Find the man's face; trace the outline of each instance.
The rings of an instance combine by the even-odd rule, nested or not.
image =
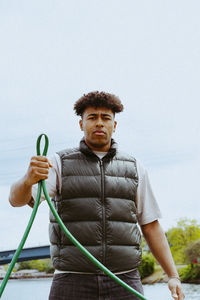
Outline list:
[[[117,122],[114,119],[114,115],[111,109],[110,109],[103,107],[97,108],[93,107],[90,107],[86,108],[80,121],[80,127],[82,131],[84,131],[85,142],[92,150],[97,151],[107,152],[109,150],[111,143],[111,139],[113,131],[115,131],[116,126]]]

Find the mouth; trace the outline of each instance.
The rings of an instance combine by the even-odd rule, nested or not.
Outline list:
[[[97,130],[93,132],[95,133],[93,134],[100,136],[102,136],[106,134],[104,133],[106,132]]]

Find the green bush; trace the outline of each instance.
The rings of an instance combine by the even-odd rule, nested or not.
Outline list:
[[[21,270],[26,269],[27,270],[32,269],[30,262],[32,261],[22,261],[24,262],[20,262],[19,261],[17,270]]]
[[[41,260],[33,260],[21,262],[19,263],[18,270],[27,269],[36,269],[41,272],[52,273],[54,272],[54,269],[52,263],[50,259],[43,259]]]
[[[187,266],[180,269],[179,270],[179,275],[182,281],[188,281],[193,280],[200,279],[200,267],[199,263],[198,265],[189,264],[191,265],[187,265]]]
[[[141,278],[142,279],[150,275],[154,272],[155,268],[155,260],[151,253],[147,254],[143,254],[142,259],[142,263],[139,268],[139,270]]]

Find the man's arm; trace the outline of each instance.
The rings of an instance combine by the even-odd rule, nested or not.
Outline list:
[[[34,156],[36,157],[32,157],[27,171],[23,178],[16,182],[12,185],[10,191],[9,200],[11,205],[17,207],[29,204],[32,206],[32,185],[36,184],[37,183],[41,180],[46,179],[48,178],[49,168],[53,166],[51,164],[45,156]]]
[[[184,296],[179,278],[179,276],[174,263],[168,243],[168,242],[164,233],[158,221],[153,222],[145,225],[141,225],[141,229],[145,239],[152,253],[163,269],[166,273],[168,275],[169,279],[168,285],[174,299],[179,300],[185,299],[184,298]]]

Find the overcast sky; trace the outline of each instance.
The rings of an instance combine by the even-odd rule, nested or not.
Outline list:
[[[18,245],[31,214],[30,207],[12,208],[8,202],[9,186],[25,173],[31,156],[35,154],[36,137],[43,132],[48,134],[50,141],[49,155],[66,147],[77,146],[82,135],[77,124],[79,120],[73,113],[73,103],[86,92],[97,90],[110,92],[119,96],[125,108],[123,113],[117,115],[118,127],[114,137],[118,143],[120,149],[133,155],[145,165],[149,173],[151,184],[163,215],[160,221],[165,230],[174,225],[180,217],[196,218],[200,223],[200,200],[199,181],[200,159],[200,120],[199,116],[200,108],[199,100],[200,96],[200,20],[199,16],[200,2],[181,0],[177,1],[89,0],[66,1],[40,0],[20,1],[0,0],[0,99],[1,103],[0,120],[0,250],[14,248]],[[48,204],[42,203],[26,245],[31,246],[48,244]]]

